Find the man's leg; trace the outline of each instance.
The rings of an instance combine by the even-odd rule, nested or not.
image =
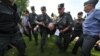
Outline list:
[[[83,42],[83,36],[80,36],[78,40],[76,42],[72,50],[72,54],[76,55],[79,47],[81,47]]]
[[[68,33],[69,34],[64,34],[63,39],[64,37],[63,46],[63,50],[65,53],[67,49],[70,41],[70,34]]]
[[[0,36],[0,56],[4,56],[4,54],[9,43],[9,37],[5,36],[7,37],[3,36]]]
[[[44,47],[46,43],[47,33],[46,32],[42,32],[41,35],[42,35],[41,38],[41,48],[40,46],[41,52],[44,52]]]
[[[31,27],[28,26],[26,27],[28,32],[29,41],[32,41],[32,37],[31,30],[34,30],[29,28]]]
[[[72,32],[72,37],[70,39],[70,44],[78,35],[79,34],[75,31]]]
[[[63,39],[62,34],[61,34],[55,38],[58,38],[56,40],[56,44],[59,49],[59,52],[62,52],[62,47],[63,49],[62,42],[62,37]]]
[[[82,56],[91,56],[91,51],[97,41],[99,37],[95,36],[86,35],[82,36],[84,37],[83,41],[82,50]]]
[[[32,33],[34,37],[35,41],[35,45],[38,45],[38,33],[33,31],[32,29]]]
[[[25,43],[22,37],[18,34],[14,36],[12,36],[11,44],[16,47],[19,53],[19,56],[25,56],[25,46],[26,48]]]

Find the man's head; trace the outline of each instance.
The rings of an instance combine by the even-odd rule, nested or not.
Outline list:
[[[77,19],[82,19],[83,13],[84,12],[78,12],[77,17],[79,18]]]
[[[46,13],[46,7],[44,6],[42,6],[41,9],[42,14]]]
[[[60,15],[64,13],[64,8],[65,10],[64,5],[64,3],[62,3],[58,5],[58,12]]]
[[[31,9],[32,13],[35,13],[35,7],[33,6],[31,6]]]
[[[29,11],[27,9],[23,11],[24,16],[28,16],[29,15]]]
[[[89,0],[85,2],[84,5],[84,11],[87,13],[91,11],[91,10],[95,8],[95,7],[98,2],[98,0]]]

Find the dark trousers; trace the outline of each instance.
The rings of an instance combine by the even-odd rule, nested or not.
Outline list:
[[[4,35],[0,34],[0,56],[4,56],[5,51],[6,51],[9,44],[10,44],[17,48],[18,52],[19,52],[18,56],[25,56],[25,45],[24,41],[20,35],[21,34],[16,33],[18,34],[10,35]]]
[[[83,37],[84,37],[83,40],[82,51],[82,55],[80,56],[91,56],[91,51],[95,44],[99,39],[99,36],[95,36],[84,34]]]
[[[74,31],[76,30],[72,31],[72,36],[70,40],[71,43],[78,35],[79,38],[82,34],[82,32],[80,31]]]
[[[32,33],[34,37],[35,41],[35,45],[38,45],[38,28],[35,32],[33,29],[36,27],[34,26],[33,25],[31,30],[32,30]]]
[[[83,39],[83,37],[82,34],[76,42],[72,50],[72,54],[76,55],[79,47],[82,47]]]
[[[61,34],[57,37],[56,44],[59,49],[60,52],[65,52],[69,44],[70,38],[70,33],[59,33]]]
[[[29,37],[30,42],[32,40],[32,36],[30,27],[28,26],[26,26],[26,30],[24,30],[24,34],[28,37]]]
[[[41,52],[44,52],[44,48],[46,43],[46,41],[48,34],[48,29],[43,29],[41,30],[40,31],[41,39],[40,43],[41,45],[40,46]]]
[[[82,34],[82,32],[80,31],[73,31],[72,36],[70,40],[70,42],[73,41],[78,35],[79,38],[76,42],[72,50],[72,54],[77,54],[78,49],[81,45],[82,46],[83,39]]]

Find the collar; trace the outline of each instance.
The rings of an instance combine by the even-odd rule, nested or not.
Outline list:
[[[88,13],[86,14],[89,15],[97,9],[93,9]]]
[[[66,13],[64,12],[63,14],[59,15],[61,17]]]

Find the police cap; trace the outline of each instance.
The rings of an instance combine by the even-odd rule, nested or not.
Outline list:
[[[47,7],[43,6],[41,8],[42,11],[46,10],[46,8]]]
[[[64,3],[62,3],[58,5],[58,8],[64,8]]]

